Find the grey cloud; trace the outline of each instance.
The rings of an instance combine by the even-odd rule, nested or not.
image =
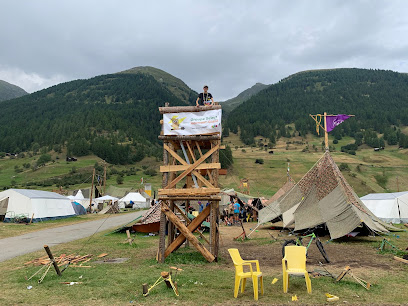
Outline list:
[[[222,1],[152,1],[148,3],[140,1],[67,1],[26,1],[3,2],[0,14],[0,78],[17,84],[29,91],[35,91],[62,81],[116,72],[138,66],[155,66],[179,77],[195,90],[200,91],[204,83],[208,84],[216,100],[223,100],[234,96],[257,82],[271,84],[293,73],[306,69],[342,67],[380,68],[407,72],[408,47],[406,39],[408,28],[408,3],[401,1]]]

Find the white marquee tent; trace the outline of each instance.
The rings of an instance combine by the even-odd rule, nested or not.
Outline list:
[[[131,200],[133,203],[133,208],[149,208],[150,206],[148,200],[141,195],[140,193],[136,192],[131,192],[119,200],[119,208],[125,208],[125,206],[130,204]]]
[[[67,197],[51,192],[37,190],[19,189],[9,189],[4,191],[0,192],[0,201],[7,200],[8,203],[5,209],[5,221],[9,221],[14,217],[23,215],[30,219],[34,213],[33,221],[39,221],[48,219],[52,219],[68,217],[76,215],[70,201]]]
[[[372,193],[360,198],[360,199],[374,215],[383,221],[387,222],[398,223],[404,223],[408,222],[408,190],[403,192],[391,193]]]

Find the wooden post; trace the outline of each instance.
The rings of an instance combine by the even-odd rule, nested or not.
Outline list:
[[[327,127],[326,118],[327,114],[328,113],[324,112],[324,124],[325,140],[325,150],[328,151],[329,149],[329,143],[328,136]]]
[[[149,284],[145,283],[142,285],[143,295],[144,295],[148,293],[148,285]]]
[[[166,215],[162,212],[161,211],[160,220],[159,242],[159,249],[157,259],[159,263],[164,263],[165,257],[164,252],[165,254],[165,246],[166,240],[165,242],[166,226]],[[163,149],[163,163],[164,165],[168,165],[169,159],[169,155],[167,151]],[[162,187],[164,188],[168,183],[169,173],[163,173],[162,182]],[[164,142],[164,145],[168,145],[168,142]]]
[[[34,213],[33,213],[29,223],[30,225],[32,223],[34,215]]]
[[[130,231],[128,230],[126,230],[127,238],[129,245],[132,245],[132,240],[130,235]]]
[[[59,269],[58,265],[55,261],[53,255],[50,250],[48,246],[46,245],[44,245],[44,248],[47,253],[50,260],[54,267],[57,274],[57,275],[61,276],[61,271]]]
[[[92,210],[92,206],[91,208],[92,202],[92,198],[93,192],[94,182],[95,172],[95,168],[93,169],[92,182],[90,196],[90,204],[89,206],[91,212]]]
[[[104,166],[104,183],[103,190],[103,194],[105,197],[106,189],[106,163]]]
[[[173,242],[175,235],[175,227],[173,223],[172,222],[168,222],[168,233],[167,246],[171,246],[169,245]],[[174,201],[171,200],[170,203],[170,209],[174,214],[174,205],[175,207]]]

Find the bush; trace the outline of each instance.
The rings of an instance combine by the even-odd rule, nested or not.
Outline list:
[[[157,175],[157,171],[153,169],[147,169],[142,172],[146,175],[152,176],[156,176]]]
[[[38,158],[37,163],[37,165],[40,166],[44,166],[46,163],[51,161],[51,156],[48,154],[43,154]]]
[[[334,139],[333,142],[333,144],[338,144],[338,140],[336,139]]]
[[[383,188],[385,189],[386,187],[386,185],[388,181],[388,177],[387,177],[384,175],[375,175],[374,177],[376,180],[378,184],[379,185]]]
[[[264,160],[262,159],[257,159],[256,158],[255,163],[260,164],[264,164]]]
[[[241,150],[243,151],[241,152],[246,153],[246,150],[244,149]]]
[[[349,165],[345,163],[341,163],[339,167],[340,171],[350,171]]]
[[[124,181],[123,174],[121,174],[117,176],[116,181],[118,185],[123,184]]]

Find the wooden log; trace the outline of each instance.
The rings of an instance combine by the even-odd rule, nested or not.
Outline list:
[[[202,111],[213,110],[222,109],[221,105],[213,105],[211,106],[184,106],[164,107],[159,107],[159,111],[161,114],[170,113],[189,112],[198,112]]]
[[[207,135],[186,135],[188,136],[182,135],[164,135],[162,134],[158,136],[158,139],[161,140],[167,141],[172,140],[174,140],[181,141],[179,140],[186,141],[190,140],[195,141],[201,141],[206,140],[204,141],[216,140],[220,140],[221,138],[221,136],[218,132],[217,134]]]
[[[185,195],[198,196],[215,195],[220,193],[220,189],[218,188],[185,188],[181,189],[159,189],[158,191],[158,195],[165,195],[180,196]]]
[[[400,257],[394,256],[394,260],[396,260],[406,264],[408,264],[408,260],[404,259]]]
[[[159,248],[157,256],[157,261],[160,263],[164,263],[165,257],[165,240],[166,220],[166,216],[162,211],[161,213],[160,218],[160,222],[159,241]]]
[[[185,165],[170,165],[160,166],[160,172],[172,172],[185,171],[188,167],[189,165],[187,164]],[[221,169],[221,165],[218,161],[217,163],[203,163],[198,166],[197,166],[196,170],[216,169]]]
[[[173,223],[172,222],[168,222],[168,232],[167,247],[173,242],[175,234],[175,227]],[[174,214],[174,208],[175,206],[174,201],[169,201],[170,203],[170,209]]]
[[[46,245],[44,245],[44,248],[48,256],[54,267],[57,274],[57,275],[61,276],[61,272],[59,268],[57,263],[55,261],[53,255],[50,250],[48,246]]]
[[[142,289],[143,295],[144,295],[148,293],[148,285],[149,284],[145,283],[142,285]]]
[[[126,230],[127,238],[127,242],[128,240],[129,245],[132,245],[132,240],[130,235],[130,231],[128,230]]]
[[[210,213],[210,206],[207,206],[186,228],[177,217],[173,213],[172,219],[168,216],[170,215],[169,208],[165,209],[167,205],[162,205],[162,210],[170,220],[172,223],[173,221],[181,233],[165,251],[164,256],[166,257],[174,251],[178,249],[184,242],[187,234],[189,242],[197,248],[210,263],[215,259],[213,255],[204,247],[192,233],[197,229]]]

